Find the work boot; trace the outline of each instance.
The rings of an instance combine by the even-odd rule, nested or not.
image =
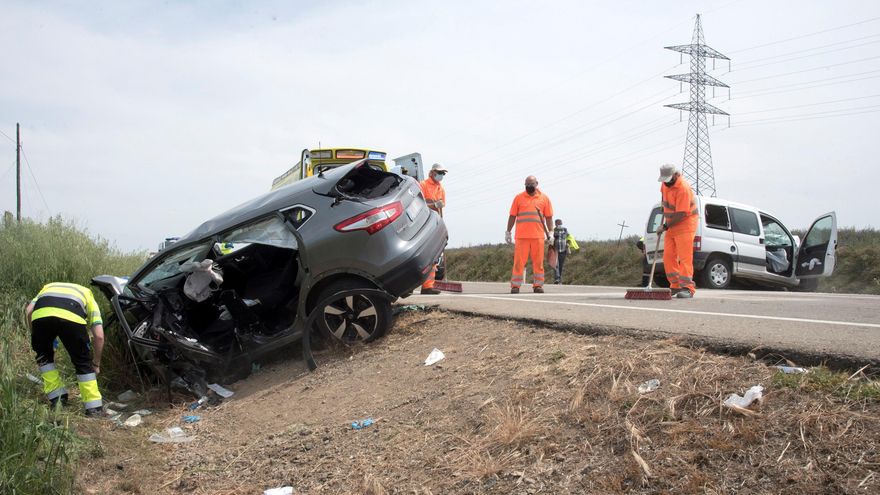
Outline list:
[[[537,287],[533,287],[533,292],[536,293],[544,293],[544,291],[543,287],[539,286],[535,286]]]
[[[103,411],[101,407],[96,407],[94,408],[89,408],[85,409],[85,416],[90,417],[99,417],[103,416]]]
[[[420,292],[420,294],[427,295],[436,295],[441,293],[441,291],[433,288],[422,288]]]
[[[59,396],[49,400],[51,409],[55,409],[58,404],[60,403],[62,407],[66,407],[68,405],[68,401],[69,397],[66,393]]]
[[[671,294],[674,296],[683,291],[687,291],[687,289],[681,288],[670,288]]]
[[[511,287],[510,292],[512,294],[519,294],[520,290],[519,287]]]
[[[680,291],[675,294],[675,297],[684,299],[689,298],[693,298],[693,293],[689,290],[685,289],[681,289]]]

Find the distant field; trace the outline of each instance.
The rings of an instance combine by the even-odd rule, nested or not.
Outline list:
[[[635,246],[636,236],[622,240],[618,248],[617,241],[578,241],[581,249],[567,258],[564,273],[564,281],[569,284],[635,286],[641,282],[641,253]],[[880,231],[873,229],[862,229],[846,228],[840,230],[837,265],[833,277],[821,279],[818,290],[828,292],[880,294]],[[454,280],[489,281],[509,281],[514,248],[505,244],[493,244],[446,250],[448,273],[447,278]],[[551,267],[545,265],[545,270],[549,272]]]

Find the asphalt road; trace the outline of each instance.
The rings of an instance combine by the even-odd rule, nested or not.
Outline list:
[[[545,294],[533,294],[529,285],[518,295],[509,294],[509,284],[465,282],[463,294],[445,293],[434,296],[413,295],[402,302],[409,304],[436,304],[448,310],[501,318],[542,320],[553,325],[579,327],[586,331],[641,333],[652,335],[680,335],[702,343],[735,349],[758,348],[813,362],[824,361],[850,366],[863,362],[876,367],[880,361],[880,296],[816,293],[699,290],[693,299],[674,299],[670,301],[624,300],[626,288],[599,286],[547,285]]]

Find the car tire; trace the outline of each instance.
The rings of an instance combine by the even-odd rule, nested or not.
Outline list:
[[[371,342],[383,336],[391,326],[392,320],[391,301],[385,298],[366,295],[355,295],[332,300],[326,305],[314,310],[320,312],[317,318],[317,323],[322,332],[345,345],[352,345]],[[342,291],[356,289],[376,289],[373,285],[365,281],[352,279],[347,279],[332,283],[320,291],[317,301],[322,301]]]
[[[717,257],[715,258],[710,258],[703,269],[700,273],[700,278],[703,287],[710,289],[726,289],[730,286],[732,279],[732,272],[730,262],[723,258]]]

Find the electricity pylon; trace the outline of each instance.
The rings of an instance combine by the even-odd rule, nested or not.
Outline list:
[[[705,73],[706,58],[729,60],[729,58],[705,44],[700,18],[697,13],[691,44],[665,47],[663,48],[691,55],[690,73],[665,76],[664,77],[690,84],[690,102],[671,104],[663,106],[689,112],[689,120],[682,169],[682,174],[693,186],[697,195],[705,195],[716,196],[716,191],[706,114],[730,115],[720,109],[705,102],[705,86],[730,88],[727,84]]]

